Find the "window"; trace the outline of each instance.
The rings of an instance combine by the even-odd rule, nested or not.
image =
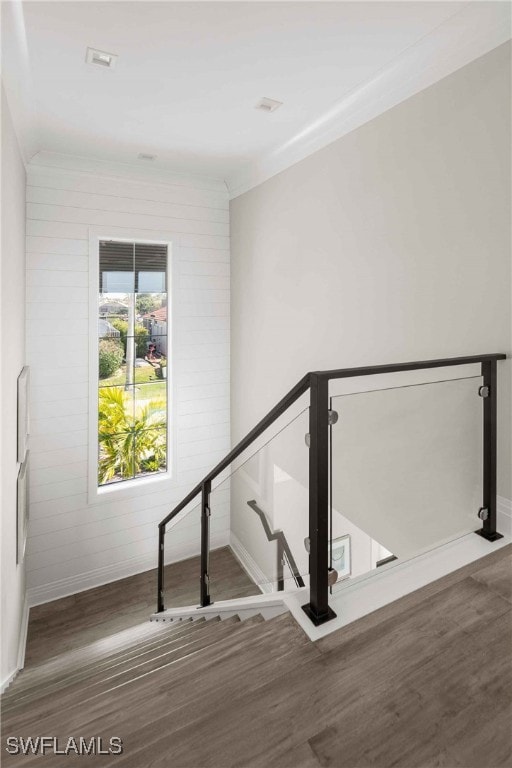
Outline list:
[[[98,346],[98,487],[167,472],[168,463],[168,397],[167,374],[168,328],[168,245],[100,240],[99,247]]]

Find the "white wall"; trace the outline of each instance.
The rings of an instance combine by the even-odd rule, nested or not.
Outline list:
[[[85,170],[81,161],[61,159],[66,168],[48,167],[45,154],[32,161],[27,177],[27,353],[32,373],[32,463],[31,516],[27,576],[31,602],[53,598],[155,566],[157,523],[229,449],[229,233],[227,192],[222,182],[179,179],[148,181]],[[88,230],[100,228],[128,238],[135,232],[157,240],[172,235],[175,289],[173,370],[177,389],[177,476],[168,489],[158,484],[120,500],[114,492],[105,499],[90,504],[87,495],[88,389]],[[167,535],[167,559],[179,560],[199,551],[198,517],[189,518]],[[227,496],[213,523],[212,546],[218,546],[228,541],[229,509]]]
[[[236,442],[306,371],[511,350],[510,177],[510,47],[507,43],[231,202],[232,264],[232,439]],[[510,443],[510,361],[500,367],[498,494],[512,498]]]
[[[7,101],[2,86],[1,103],[1,155],[2,159],[1,220],[1,255],[0,268],[1,308],[0,312],[2,348],[0,357],[1,369],[1,425],[0,436],[1,466],[1,617],[1,664],[0,681],[3,685],[17,668],[20,637],[23,632],[23,609],[25,593],[25,575],[24,564],[16,565],[17,534],[16,529],[16,485],[19,466],[17,462],[17,378],[25,362],[25,257],[24,250],[25,228],[25,169],[15,134]]]

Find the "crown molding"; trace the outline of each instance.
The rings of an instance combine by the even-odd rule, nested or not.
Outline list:
[[[227,182],[231,200],[255,187],[421,91],[504,43],[511,38],[511,5],[507,2],[468,2],[462,9],[407,49],[373,78],[347,93],[327,112],[279,147],[250,163],[240,172],[228,177]]]
[[[212,190],[227,193],[227,187],[223,179],[171,171],[163,168],[139,164],[122,163],[93,158],[74,156],[42,149],[37,124],[35,89],[33,85],[22,0],[12,0],[8,2],[0,2],[1,14],[2,69],[1,78],[23,161],[27,172],[35,168],[47,170],[79,173],[116,178],[128,179],[147,183],[180,186],[198,189]]]
[[[180,186],[184,187],[217,191],[227,193],[226,182],[222,179],[176,172],[156,167],[148,167],[142,163],[138,165],[104,160],[96,158],[77,156],[45,150],[41,150],[33,157],[28,165],[27,170],[40,170],[65,173],[76,173],[142,182],[152,184]]]
[[[511,33],[511,7],[509,2],[469,2],[458,12],[407,49],[373,78],[346,94],[324,114],[274,150],[254,160],[226,180],[174,172],[160,168],[106,161],[98,158],[79,157],[41,150],[37,127],[34,94],[21,0],[1,3],[2,17],[2,81],[26,168],[41,168],[136,180],[147,183],[175,185],[228,192],[232,199],[255,187],[419,92],[430,86],[510,39]]]

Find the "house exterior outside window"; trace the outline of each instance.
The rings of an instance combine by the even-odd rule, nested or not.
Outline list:
[[[168,246],[161,244],[104,239],[99,242],[98,341],[97,422],[97,488],[163,474],[168,471],[168,381],[167,377],[168,331],[167,319],[168,303]]]

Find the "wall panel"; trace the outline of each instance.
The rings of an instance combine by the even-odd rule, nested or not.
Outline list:
[[[31,528],[28,549],[27,577],[32,601],[44,601],[154,566],[157,553],[157,523],[229,449],[229,216],[227,191],[217,184],[194,187],[118,179],[60,169],[30,167],[27,182],[27,349],[32,372],[32,437]],[[116,498],[116,490],[92,502],[87,495],[88,393],[88,331],[89,230],[98,226],[111,227],[128,239],[133,231],[142,231],[150,239],[162,239],[163,232],[173,236],[174,321],[174,372],[176,397],[176,472],[169,490],[162,492],[160,484],[149,484],[143,496]],[[199,551],[198,518],[183,519],[169,537],[168,558],[176,561]],[[212,540],[218,545],[229,541],[229,519],[225,513],[216,520]]]

